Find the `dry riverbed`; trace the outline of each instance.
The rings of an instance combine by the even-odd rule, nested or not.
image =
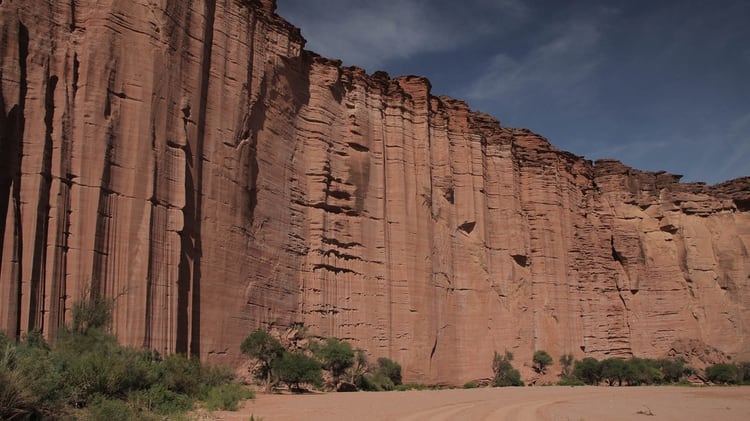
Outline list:
[[[254,401],[248,401],[239,412],[217,412],[211,415],[214,419],[235,420],[248,420],[252,415],[265,421],[304,420],[353,420],[357,421],[382,420],[566,420],[640,420],[644,421],[667,420],[750,420],[750,387],[568,387],[552,386],[546,387],[458,389],[395,392],[318,393],[301,395],[259,394]]]

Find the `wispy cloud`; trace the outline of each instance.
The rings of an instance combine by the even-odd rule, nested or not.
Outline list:
[[[421,53],[448,51],[462,46],[481,35],[500,30],[523,17],[528,11],[521,0],[476,0],[461,2],[435,2],[424,0],[392,0],[370,1],[326,0],[315,3],[315,7],[305,7],[308,1],[288,0],[279,3],[280,12],[294,24],[303,28],[303,34],[308,40],[308,48],[325,56],[342,59],[346,64],[361,66],[373,71],[393,59],[405,59]]]
[[[593,19],[589,20],[576,19],[554,27],[539,43],[523,53],[516,55],[500,52],[491,58],[484,71],[467,89],[467,97],[472,100],[484,101],[488,100],[535,101],[543,100],[573,103],[588,95],[585,85],[590,82],[600,64],[601,23]]]
[[[750,84],[746,83],[750,65],[747,18],[750,2],[743,0],[726,0],[719,8],[709,2],[649,2],[635,4],[613,0],[564,2],[527,0],[315,0],[278,0],[279,13],[301,29],[311,51],[374,71],[382,69],[394,74],[420,73],[432,79],[434,92],[466,99],[472,107],[490,113],[507,125],[529,128],[548,137],[557,146],[588,158],[613,157],[637,168],[685,174],[685,180],[703,180],[712,183],[750,173]]]

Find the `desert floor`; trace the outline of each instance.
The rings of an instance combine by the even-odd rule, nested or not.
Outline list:
[[[239,412],[217,412],[211,415],[214,419],[235,420],[248,420],[252,415],[265,421],[294,420],[544,420],[643,420],[750,420],[750,387],[567,387],[551,386],[545,387],[458,389],[396,392],[321,393],[301,395],[271,395],[259,394],[254,401],[248,401]]]

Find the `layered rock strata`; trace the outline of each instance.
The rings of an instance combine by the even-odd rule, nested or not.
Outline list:
[[[113,330],[123,342],[165,353],[183,352],[226,365],[239,362],[239,342],[255,328],[282,328],[303,323],[313,335],[342,337],[376,357],[385,356],[401,362],[406,380],[449,384],[489,376],[493,351],[511,350],[522,365],[538,349],[581,356],[665,356],[687,343],[704,343],[736,358],[750,357],[750,178],[713,186],[679,183],[679,175],[640,172],[614,161],[591,162],[551,146],[547,140],[527,130],[512,129],[454,99],[433,96],[427,79],[411,76],[392,79],[382,72],[371,75],[306,51],[300,32],[275,14],[272,0],[103,0],[3,0],[0,7],[0,326],[13,337],[38,328],[50,339],[70,315],[71,303],[89,295],[115,298]]]

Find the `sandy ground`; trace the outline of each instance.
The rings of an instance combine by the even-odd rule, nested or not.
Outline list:
[[[264,421],[303,420],[353,420],[357,421],[380,420],[556,420],[564,421],[597,420],[744,420],[750,420],[750,387],[552,387],[545,387],[460,389],[431,391],[334,393],[298,395],[269,395],[259,394],[255,400],[247,402],[239,412],[217,412],[211,415],[215,419],[248,421],[251,415]]]

